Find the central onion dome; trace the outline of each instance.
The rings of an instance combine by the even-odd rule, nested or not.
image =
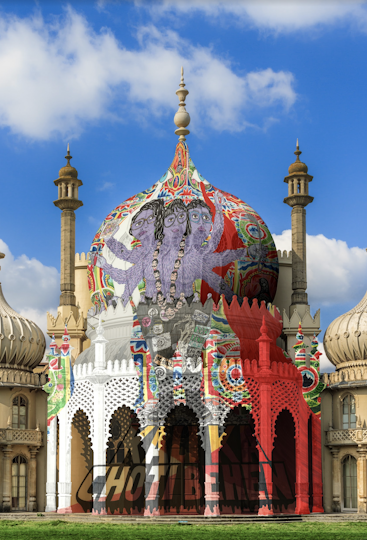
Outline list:
[[[229,303],[235,295],[240,298],[247,297],[251,300],[272,302],[276,292],[278,273],[277,253],[273,239],[265,223],[253,209],[239,198],[215,187],[203,178],[193,163],[185,137],[190,132],[187,128],[190,118],[185,108],[186,91],[182,73],[180,88],[176,92],[180,100],[179,109],[175,116],[179,140],[171,166],[161,179],[146,190],[118,205],[106,218],[95,235],[89,254],[88,278],[94,313],[100,312],[121,299],[122,304],[133,311],[141,303],[154,306],[149,311],[159,312],[162,320],[172,319],[184,304],[195,302],[205,303],[209,294],[217,304],[222,294]],[[154,331],[159,334],[159,321]]]
[[[46,348],[45,338],[42,332],[36,324],[13,310],[6,301],[3,295],[2,289],[0,283],[0,368],[13,369],[31,372],[42,360]],[[0,261],[5,255],[0,253]]]

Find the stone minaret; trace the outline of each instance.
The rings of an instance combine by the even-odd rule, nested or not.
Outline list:
[[[78,188],[83,185],[78,176],[77,170],[70,165],[71,156],[68,143],[66,159],[68,163],[59,170],[59,178],[54,181],[58,189],[58,197],[54,204],[62,210],[61,217],[61,255],[60,288],[61,292],[57,318],[55,318],[48,313],[47,331],[50,336],[54,334],[56,338],[61,338],[64,333],[65,325],[67,323],[71,344],[74,349],[73,354],[74,360],[83,349],[82,343],[86,340],[85,332],[87,324],[79,305],[76,304],[75,289],[75,211],[84,204],[78,198]]]
[[[292,241],[292,288],[291,303],[289,307],[289,313],[283,312],[283,331],[287,339],[287,350],[294,360],[294,351],[292,347],[296,342],[296,335],[299,322],[301,322],[306,344],[312,341],[313,333],[320,333],[320,315],[318,310],[314,318],[310,314],[310,306],[308,305],[307,284],[306,253],[306,206],[313,201],[313,197],[309,195],[309,183],[314,178],[308,174],[308,166],[299,160],[300,153],[298,139],[295,153],[296,161],[289,166],[288,173],[284,180],[288,185],[288,195],[283,201],[292,208],[291,215]]]
[[[308,174],[308,166],[300,161],[299,156],[301,153],[297,140],[296,150],[294,153],[297,157],[295,162],[289,166],[289,175],[285,177],[284,182],[288,183],[288,197],[284,198],[284,203],[288,204],[292,209],[291,215],[292,233],[292,305],[307,304],[308,300],[306,291],[307,287],[306,252],[306,212],[305,207],[314,200],[309,194],[308,184],[312,181],[313,177]]]

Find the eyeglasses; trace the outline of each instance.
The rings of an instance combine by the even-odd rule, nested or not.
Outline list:
[[[142,227],[146,221],[147,224],[149,224],[153,223],[155,219],[155,215],[153,213],[146,218],[142,218],[138,219],[132,223],[132,228],[138,229]]]
[[[210,216],[206,213],[192,212],[190,214],[189,212],[190,221],[195,222],[199,222],[201,217],[201,219],[204,223],[206,222],[210,222],[211,220]]]
[[[172,226],[175,222],[177,218],[177,220],[179,224],[183,224],[186,220],[187,219],[186,214],[185,212],[181,212],[176,214],[171,214],[164,219],[164,224],[167,228]]]

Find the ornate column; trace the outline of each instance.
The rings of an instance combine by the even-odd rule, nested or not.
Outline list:
[[[160,479],[159,468],[159,439],[160,431],[158,425],[145,426],[141,433],[142,438],[142,444],[146,454],[145,459],[146,476],[145,477],[145,505],[144,516],[149,517],[160,515],[159,504],[159,483]]]
[[[366,505],[367,499],[366,489],[367,475],[367,464],[366,460],[367,452],[367,448],[361,445],[358,445],[358,449],[357,470],[357,477],[358,499],[358,513],[366,513],[367,509]]]
[[[48,429],[47,440],[47,471],[46,494],[46,505],[45,512],[56,512],[56,478],[57,468],[56,464],[57,442],[57,419],[56,417],[51,420],[50,425]]]
[[[258,515],[273,515],[272,498],[273,487],[272,476],[272,459],[273,441],[271,435],[271,424],[272,420],[271,411],[271,384],[274,378],[270,368],[270,345],[272,341],[268,335],[264,316],[263,321],[260,331],[261,333],[258,339],[259,347],[259,364],[260,372],[259,376],[260,390],[260,420],[259,433],[260,437],[257,442],[257,446],[259,453],[259,506]]]
[[[71,513],[71,489],[72,485],[71,480],[71,453],[70,449],[71,433],[71,426],[68,426],[68,404],[66,404],[59,414],[59,471],[58,494],[58,504],[57,513]]]
[[[204,516],[215,517],[220,516],[219,499],[219,452],[221,445],[222,436],[219,432],[219,425],[207,423],[204,427],[204,438],[205,460],[205,480],[204,485],[205,507]]]
[[[314,413],[312,416],[312,470],[313,492],[313,502],[312,513],[324,513],[323,504],[323,496],[322,473],[322,458],[321,435],[321,421]]]
[[[332,465],[332,487],[333,501],[332,506],[333,512],[341,512],[341,486],[340,471],[339,452],[339,448],[329,447],[333,458]]]
[[[310,514],[309,503],[309,479],[308,456],[308,417],[305,403],[302,403],[300,413],[298,430],[296,427],[296,507],[295,514]]]
[[[28,510],[31,512],[37,511],[37,465],[36,456],[39,450],[39,447],[29,447],[30,456],[29,469],[29,499]]]
[[[4,456],[3,463],[3,473],[4,475],[2,480],[3,500],[3,512],[11,512],[11,462],[12,446],[8,445],[1,448]]]
[[[92,443],[93,453],[93,513],[102,514],[106,514],[106,448],[105,425],[104,410],[105,412],[105,384],[110,378],[106,369],[106,345],[108,341],[104,336],[104,330],[102,326],[102,320],[100,316],[97,331],[97,337],[93,342],[95,345],[95,363],[92,375],[87,378],[93,384],[94,396],[94,431]]]

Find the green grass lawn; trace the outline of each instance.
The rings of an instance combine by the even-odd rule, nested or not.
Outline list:
[[[317,523],[301,523],[277,524],[271,523],[224,525],[161,525],[147,524],[71,523],[60,520],[48,521],[16,521],[0,520],[0,539],[33,540],[69,539],[82,540],[193,540],[261,540],[265,539],[294,540],[367,540],[367,522]]]

